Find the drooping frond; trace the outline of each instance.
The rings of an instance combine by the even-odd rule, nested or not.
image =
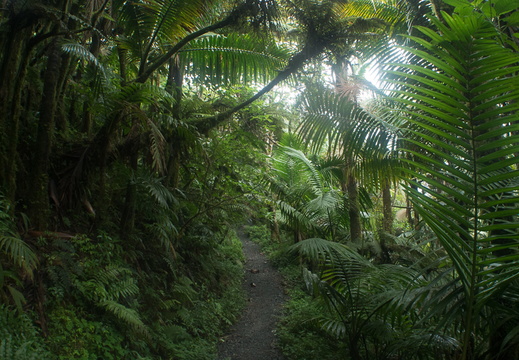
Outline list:
[[[149,43],[153,44],[156,39],[172,42],[186,35],[188,31],[193,31],[198,19],[203,15],[204,7],[209,5],[211,1],[197,0],[192,1],[180,0],[147,0],[149,1],[135,2],[133,4],[141,7],[143,14],[142,26],[149,31]]]
[[[309,144],[312,151],[317,152],[323,147],[327,148],[327,156],[331,158],[340,156],[354,160],[357,167],[353,170],[358,178],[367,180],[375,174],[380,173],[378,178],[389,174],[395,162],[392,149],[396,145],[398,138],[397,128],[381,118],[369,112],[340,94],[332,91],[310,92],[305,98],[304,107],[304,117],[299,130],[299,135]]]
[[[0,196],[0,262],[3,256],[5,258],[12,264],[19,267],[32,277],[32,273],[36,268],[38,264],[38,259],[36,254],[25,241],[20,238],[14,229],[15,227],[14,222],[9,213],[9,205],[7,201]],[[0,287],[3,286],[4,270],[1,261],[0,263]]]
[[[166,146],[166,141],[162,133],[156,124],[152,120],[148,119],[147,123],[150,130],[149,134],[150,146],[150,150],[152,158],[152,168],[160,174],[164,174],[166,170],[165,150]]]
[[[173,43],[186,35],[189,31],[193,31],[197,23],[202,16],[206,1],[198,0],[193,1],[179,0],[153,0],[149,1],[138,1],[126,2],[122,5],[118,14],[118,19],[120,24],[125,27],[125,33],[127,36],[118,40],[122,43],[143,61],[146,61],[151,51],[156,50],[167,44]]]
[[[66,53],[79,59],[89,63],[95,66],[95,67],[100,73],[106,81],[109,77],[108,71],[102,63],[86,48],[83,45],[76,43],[69,42],[61,44],[61,49]]]
[[[308,229],[312,228],[312,223],[310,218],[304,213],[303,209],[297,208],[286,201],[282,200],[278,200],[277,205],[279,209],[279,220],[294,229]]]
[[[406,12],[401,7],[401,2],[396,0],[382,1],[376,1],[356,0],[354,1],[349,1],[341,5],[342,16],[371,19],[375,18],[384,21],[391,29],[396,25],[405,24],[405,20]]]
[[[323,183],[322,178],[315,166],[303,153],[302,151],[293,148],[287,147],[280,147],[279,150],[282,151],[283,156],[286,156],[285,161],[292,163],[293,166],[301,171],[300,174],[304,177],[303,181],[307,182],[312,187],[314,194],[318,195],[322,193],[323,189]],[[277,161],[283,161],[278,157]]]
[[[288,49],[277,45],[273,42],[249,35],[230,34],[225,36],[213,34],[201,38],[191,42],[180,51],[181,58],[187,69],[187,73],[202,83],[226,83],[231,84],[256,82],[266,83],[274,78],[281,69],[285,66],[290,54]]]
[[[348,258],[353,260],[358,264],[354,266],[357,272],[359,264],[369,265],[369,261],[364,258],[355,251],[349,248],[345,245],[339,243],[318,238],[310,238],[299,242],[291,247],[290,251],[299,253],[301,255],[312,261],[324,263],[324,262],[329,261],[333,264],[339,259],[344,258]]]
[[[111,300],[103,300],[100,305],[104,308],[110,313],[117,317],[118,319],[131,326],[138,332],[145,335],[148,335],[148,329],[145,324],[141,320],[138,312],[133,309],[127,307],[115,301]]]
[[[110,102],[114,108],[125,106],[121,104],[145,104],[147,105],[152,104],[159,107],[161,103],[168,104],[174,103],[174,100],[170,93],[166,91],[161,87],[150,84],[132,83],[120,88],[119,91],[115,92],[110,99]]]
[[[6,254],[11,261],[15,264],[20,267],[26,271],[32,276],[32,272],[36,267],[38,263],[37,257],[33,250],[28,246],[26,242],[16,236],[12,236],[0,235],[0,251]]]
[[[162,183],[161,179],[152,176],[140,177],[142,178],[137,179],[138,183],[142,186],[146,193],[153,198],[156,203],[162,208],[167,209],[171,206],[178,206],[178,200],[171,191]]]

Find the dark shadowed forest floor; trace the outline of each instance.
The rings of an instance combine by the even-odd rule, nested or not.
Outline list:
[[[283,360],[281,353],[277,348],[275,329],[282,309],[282,305],[286,298],[282,284],[282,277],[261,252],[259,245],[252,243],[243,232],[238,232],[243,244],[243,249],[246,260],[244,268],[245,273],[243,283],[243,287],[247,294],[247,305],[240,319],[229,330],[227,335],[223,337],[219,347],[219,360]]]

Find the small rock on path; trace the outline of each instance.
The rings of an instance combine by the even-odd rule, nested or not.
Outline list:
[[[276,347],[276,339],[275,330],[277,321],[281,313],[282,305],[286,299],[282,284],[282,277],[261,252],[260,246],[252,242],[241,230],[239,236],[243,244],[243,251],[246,259],[243,286],[247,294],[247,306],[239,320],[232,327],[219,345],[219,360],[283,360],[281,353]]]

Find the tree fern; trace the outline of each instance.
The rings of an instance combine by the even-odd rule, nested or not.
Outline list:
[[[518,87],[519,56],[502,45],[499,34],[491,22],[477,12],[466,16],[442,14],[446,23],[431,19],[440,31],[419,27],[425,38],[411,38],[420,48],[404,48],[425,62],[425,67],[408,65],[392,73],[410,77],[415,84],[399,83],[407,89],[401,91],[398,100],[407,106],[405,113],[409,120],[407,148],[402,149],[408,156],[406,172],[412,180],[407,190],[418,212],[433,230],[448,254],[455,270],[455,277],[462,291],[458,309],[446,312],[446,320],[452,323],[459,321],[462,325],[462,359],[473,358],[479,346],[486,341],[484,319],[481,312],[504,291],[519,275],[517,271],[519,238],[518,206],[519,174],[515,157],[519,144]],[[446,294],[448,300],[457,302],[459,297]],[[449,288],[456,292],[457,285],[451,284]],[[410,74],[407,69],[415,71],[416,75]],[[438,306],[449,305],[443,301]]]

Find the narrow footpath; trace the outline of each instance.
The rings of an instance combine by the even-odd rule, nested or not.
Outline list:
[[[286,299],[282,284],[282,277],[261,252],[259,245],[252,242],[241,230],[239,235],[243,245],[243,250],[246,260],[244,268],[245,272],[243,286],[247,294],[247,306],[242,316],[230,329],[227,335],[223,337],[219,347],[219,360],[282,360],[283,358],[276,346],[276,340],[275,327],[281,313],[283,303]]]

